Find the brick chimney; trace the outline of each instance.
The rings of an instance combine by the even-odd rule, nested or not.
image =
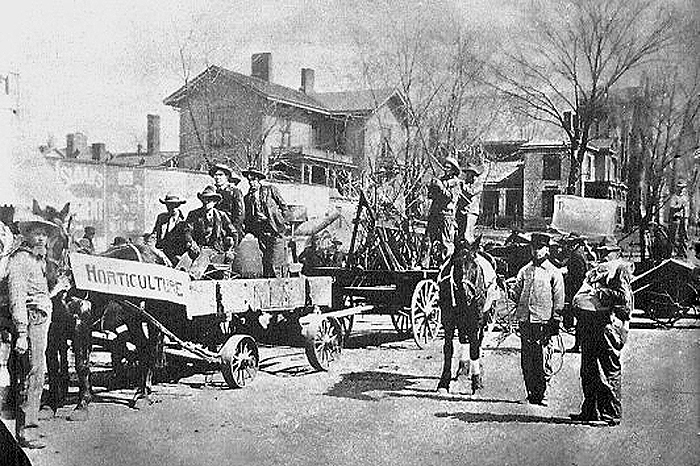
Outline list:
[[[314,88],[315,74],[313,69],[305,68],[301,68],[301,91],[307,94],[310,94],[314,92]]]
[[[69,133],[66,137],[66,155],[65,153],[66,158],[75,158],[75,136],[73,133]]]
[[[87,138],[83,133],[77,132],[68,134],[66,138],[66,158],[78,158],[85,159],[90,157],[87,153]]]
[[[251,60],[251,76],[256,77],[265,81],[270,82],[272,81],[272,60],[271,53],[266,52],[264,53],[257,53],[252,55]]]
[[[104,161],[106,158],[106,147],[104,143],[92,143],[91,148],[92,160],[97,161]]]
[[[149,114],[147,117],[147,155],[155,155],[160,153],[160,116],[158,115]]]

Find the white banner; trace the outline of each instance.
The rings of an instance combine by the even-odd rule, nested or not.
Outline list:
[[[569,195],[555,195],[554,212],[551,226],[562,233],[576,233],[582,236],[591,237],[613,236],[617,220],[617,206],[614,200],[586,198]]]
[[[110,294],[160,300],[186,305],[188,304],[190,292],[190,279],[187,273],[160,265],[75,253],[71,253],[70,257],[71,269],[78,289],[101,292]]]

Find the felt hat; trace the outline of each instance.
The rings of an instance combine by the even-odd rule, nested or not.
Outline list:
[[[242,171],[242,175],[249,179],[265,179],[266,175],[261,171],[251,167],[246,170]]]
[[[233,172],[233,171],[228,165],[221,163],[216,163],[210,167],[208,172],[211,177],[215,176],[216,172],[221,171],[225,173],[230,181],[233,181],[237,183],[240,182],[241,178]]]
[[[476,163],[469,162],[463,170],[465,172],[469,172],[473,173],[477,176],[481,175],[482,174],[484,170],[483,166],[475,164]]]
[[[113,241],[112,246],[117,246],[121,245],[128,244],[128,243],[127,239],[121,236],[116,236]]]
[[[685,180],[678,180],[676,184],[676,187],[680,189],[680,188],[684,188],[687,187],[687,184]]]
[[[445,158],[444,169],[446,170],[451,169],[455,170],[460,173],[461,169],[458,162],[456,158],[451,156],[449,156]]]
[[[534,232],[531,236],[531,244],[536,247],[546,246],[550,246],[551,242],[551,237],[549,234],[538,232]]]
[[[179,196],[169,193],[163,198],[158,200],[163,204],[172,204],[181,205],[187,202],[188,201],[181,199]]]
[[[202,202],[206,199],[216,199],[217,201],[221,200],[221,195],[217,193],[214,187],[210,185],[204,188],[202,192],[198,193],[197,196]]]
[[[85,226],[84,228],[84,232],[87,234],[95,234],[96,232],[96,230],[94,226]]]
[[[39,216],[34,214],[27,214],[20,216],[20,218],[14,220],[17,222],[18,228],[21,234],[25,235],[34,228],[44,228],[49,236],[54,235],[59,233],[59,227],[54,223],[50,222]]]

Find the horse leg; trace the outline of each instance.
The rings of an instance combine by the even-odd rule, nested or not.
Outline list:
[[[470,362],[471,384],[472,394],[474,394],[478,391],[484,388],[483,379],[481,370],[480,353],[482,340],[483,342],[484,330],[481,326],[477,331],[470,331],[468,336],[470,348]]]
[[[132,407],[137,409],[141,408],[143,404],[150,405],[154,403],[151,397],[154,371],[158,363],[159,350],[162,346],[163,335],[156,328],[149,324],[147,327],[148,336],[146,337],[142,330],[141,334],[143,338],[138,346],[139,348],[139,385],[135,394],[132,400]]]
[[[83,301],[80,310],[75,319],[75,323],[73,343],[73,347],[75,358],[75,364],[78,381],[78,402],[72,413],[68,416],[68,420],[73,421],[83,421],[88,419],[88,406],[92,399],[92,390],[90,378],[90,358],[92,346],[91,307],[89,301]]]
[[[455,327],[451,322],[443,322],[444,332],[443,359],[443,367],[441,377],[438,386],[438,393],[448,393],[452,376],[451,371],[453,352],[453,342]]]

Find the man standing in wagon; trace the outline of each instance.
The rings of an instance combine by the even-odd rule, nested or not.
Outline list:
[[[445,159],[444,166],[444,175],[438,179],[434,179],[428,188],[428,196],[431,201],[426,230],[426,234],[430,242],[431,251],[437,244],[441,261],[453,253],[454,248],[455,226],[455,211],[457,203],[462,191],[463,182],[459,177],[461,171],[457,159],[450,156]]]

